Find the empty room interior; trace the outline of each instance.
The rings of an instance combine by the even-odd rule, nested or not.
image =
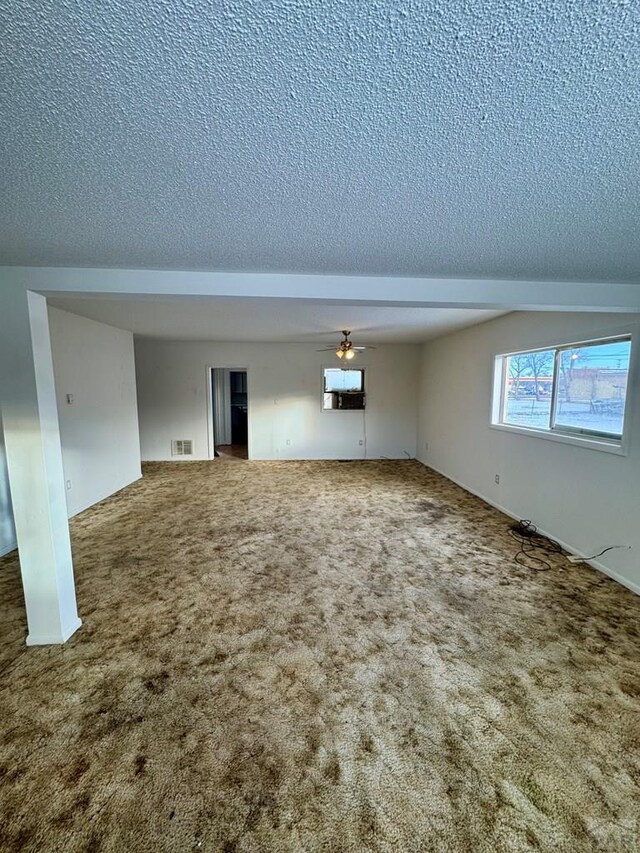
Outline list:
[[[640,844],[640,5],[614,2],[315,2],[307,0],[42,4],[1,2],[0,415],[0,846],[1,851],[281,853],[633,853]]]

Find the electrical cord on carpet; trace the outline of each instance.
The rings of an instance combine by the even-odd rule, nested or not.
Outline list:
[[[538,532],[536,525],[529,520],[523,519],[509,526],[509,534],[520,544],[520,548],[514,556],[514,561],[521,566],[538,571],[548,571],[553,567],[548,557],[555,555],[562,554],[563,550],[559,543]]]
[[[568,556],[568,560],[573,563],[588,561],[597,558],[610,551],[617,549],[621,549],[630,550],[632,546],[624,545],[613,545],[608,547],[607,547],[598,553],[590,556]]]
[[[588,556],[567,555],[561,545],[538,531],[536,525],[529,520],[523,519],[509,526],[509,534],[520,543],[520,549],[514,556],[514,561],[520,565],[538,571],[546,571],[551,569],[552,565],[547,557],[560,554],[565,555],[567,560],[573,564],[592,560],[610,551],[617,549],[630,549],[631,546],[623,545],[613,545],[605,548],[596,554]]]

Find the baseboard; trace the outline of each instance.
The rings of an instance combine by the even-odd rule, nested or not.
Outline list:
[[[371,455],[365,456],[266,456],[250,456],[249,461],[256,461],[303,462],[314,461],[407,461],[415,459],[417,457],[404,455],[393,455],[392,454],[375,456]],[[142,464],[150,464],[170,462],[182,463],[212,461],[209,457],[189,457],[173,458],[172,457],[160,459],[143,459]]]
[[[81,504],[79,508],[74,508],[72,512],[70,512],[68,517],[72,518],[90,508],[112,496],[136,482],[142,478],[142,472],[140,472],[134,479],[128,480],[121,485],[105,494],[101,497],[91,501],[85,504]]]
[[[34,635],[30,633],[27,637],[26,642],[26,646],[46,645],[61,644],[67,641],[80,627],[82,622],[78,616],[69,626],[62,630],[60,634],[42,635]]]
[[[141,464],[144,465],[148,463],[150,464],[163,463],[183,463],[200,462],[211,461],[211,457],[206,456],[193,455],[189,456],[174,457],[168,456],[161,458],[145,458],[141,459]]]
[[[132,480],[128,481],[100,498],[93,500],[86,504],[82,504],[69,513],[69,518],[73,518],[90,507],[94,506],[116,494],[142,478],[142,471]],[[0,557],[6,557],[6,555],[18,550],[18,543],[14,541],[0,548]],[[59,643],[59,640],[54,641]]]
[[[82,505],[78,508],[74,508],[68,517],[72,518],[120,491],[143,477],[141,472],[135,479],[127,481],[113,490],[96,500],[93,500],[85,505]],[[17,541],[14,541],[0,548],[0,557],[6,556],[13,551],[18,549],[18,545]]]
[[[0,548],[0,558],[8,554],[17,549],[18,545],[17,546],[17,541],[14,541]]]
[[[519,521],[522,517],[507,508],[432,465],[418,459],[421,464],[439,474],[509,517]],[[596,560],[582,560],[587,564],[624,586],[636,594],[640,596],[640,585],[628,579]],[[555,541],[566,551],[572,555],[581,557],[580,549],[575,546],[565,542],[551,532],[538,527],[539,533]]]

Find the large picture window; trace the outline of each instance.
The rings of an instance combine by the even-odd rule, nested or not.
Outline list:
[[[569,436],[593,437],[620,443],[623,435],[631,350],[631,336],[626,336],[550,348],[505,354],[496,357],[496,384],[493,422],[496,424]]]

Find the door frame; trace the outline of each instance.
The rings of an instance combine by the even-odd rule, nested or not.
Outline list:
[[[251,426],[252,404],[252,399],[250,371],[248,367],[244,366],[239,366],[235,363],[230,364],[224,363],[214,363],[206,366],[206,406],[207,428],[207,459],[215,459],[213,402],[212,379],[213,381],[212,371],[215,369],[222,369],[246,372],[247,376],[247,453],[248,459],[252,459],[252,433]]]

